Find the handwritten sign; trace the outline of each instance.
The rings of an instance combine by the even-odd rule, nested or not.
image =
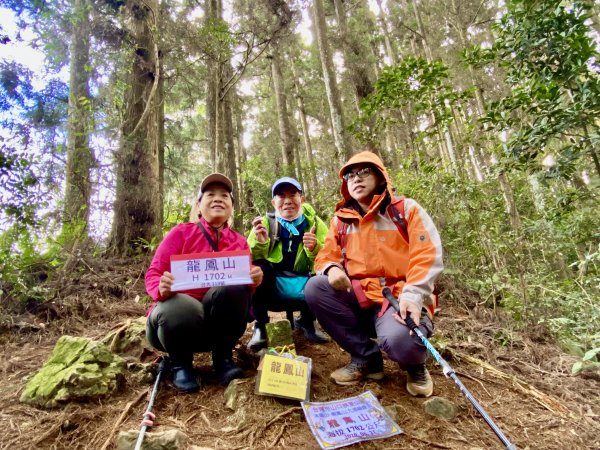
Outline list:
[[[176,280],[170,290],[174,291],[222,286],[252,284],[250,276],[250,253],[246,251],[226,251],[215,253],[206,252],[171,256],[171,272]]]
[[[350,445],[357,442],[388,437],[402,433],[402,431],[398,426],[388,415],[370,390],[355,397],[329,402],[301,402],[304,414],[312,432],[322,449],[332,449]]]
[[[266,353],[261,360],[259,365],[256,386],[256,394],[270,395],[298,400],[308,400],[310,392],[311,359],[304,357],[292,355],[288,353],[283,356],[276,354]]]

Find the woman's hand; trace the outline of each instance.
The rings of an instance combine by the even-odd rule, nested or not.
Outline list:
[[[263,243],[267,241],[268,237],[268,233],[266,228],[262,222],[263,218],[259,216],[255,218],[252,222],[254,232],[258,242]]]
[[[328,280],[330,285],[336,290],[341,291],[346,290],[347,292],[351,292],[351,282],[349,278],[345,272],[338,267],[332,266],[327,272]]]
[[[255,287],[259,286],[262,282],[263,278],[263,272],[261,268],[257,266],[252,266],[250,272],[250,276],[253,282],[253,286]]]
[[[316,225],[314,225],[311,229],[310,231],[304,233],[303,238],[303,244],[306,249],[311,252],[313,251],[316,246],[317,242],[316,234],[315,233],[316,229]]]
[[[159,286],[159,290],[160,296],[164,298],[170,298],[173,294],[171,288],[175,279],[173,275],[169,271],[165,271],[160,279]]]
[[[405,325],[406,325],[405,320],[408,312],[410,316],[418,327],[420,323],[421,312],[421,308],[416,304],[406,300],[401,300],[399,303],[400,308],[400,312],[394,314],[395,320]],[[409,333],[412,335],[412,331]]]

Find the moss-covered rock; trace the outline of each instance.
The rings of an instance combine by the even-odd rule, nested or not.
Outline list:
[[[105,345],[113,352],[123,356],[131,356],[139,358],[146,353],[153,353],[154,351],[152,347],[146,339],[146,317],[140,317],[132,321],[130,319],[120,328],[111,332],[100,341]]]
[[[176,429],[170,429],[158,432],[146,432],[144,438],[142,445],[142,449],[147,450],[181,450],[188,449],[188,436],[180,430]],[[117,450],[129,450],[133,449],[139,435],[139,430],[121,431],[117,438]]]
[[[37,406],[49,408],[56,407],[63,403],[71,401],[81,401],[109,395],[117,390],[124,379],[125,363],[123,359],[109,351],[105,345],[85,338],[68,336],[62,336],[57,342],[54,349],[47,362],[28,383],[20,399],[23,402]]]
[[[293,341],[291,325],[287,319],[278,321],[266,324],[266,330],[268,342],[268,347],[273,348],[284,347],[293,345]]]

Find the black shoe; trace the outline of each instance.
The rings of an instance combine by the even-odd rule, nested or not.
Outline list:
[[[231,358],[221,359],[222,360],[213,361],[213,366],[219,383],[224,386],[228,385],[233,379],[243,378],[244,372],[234,363]]]
[[[306,339],[311,342],[316,343],[325,343],[329,342],[329,338],[319,330],[315,326],[314,321],[305,321],[301,318],[295,320],[294,324],[296,328],[302,330]]]
[[[253,334],[250,340],[247,345],[247,348],[252,351],[256,352],[262,349],[267,347],[267,337],[265,328],[264,324],[259,324],[255,321]]]
[[[197,381],[192,366],[172,366],[171,369],[171,379],[172,383],[178,391],[189,393],[196,392],[201,388]]]

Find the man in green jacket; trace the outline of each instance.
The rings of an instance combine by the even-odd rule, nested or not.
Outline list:
[[[264,275],[263,281],[254,294],[251,301],[252,313],[255,319],[253,335],[247,346],[250,350],[257,351],[267,346],[265,326],[269,320],[268,311],[278,311],[297,310],[301,312],[300,318],[294,321],[294,325],[303,331],[306,338],[311,342],[320,343],[328,342],[328,338],[315,327],[315,317],[304,299],[303,288],[313,270],[314,261],[318,251],[322,248],[328,227],[316,214],[312,206],[304,202],[302,186],[296,179],[284,177],[277,180],[272,187],[272,203],[276,211],[254,219],[253,228],[248,238],[248,243],[251,250],[253,263],[262,268]]]

